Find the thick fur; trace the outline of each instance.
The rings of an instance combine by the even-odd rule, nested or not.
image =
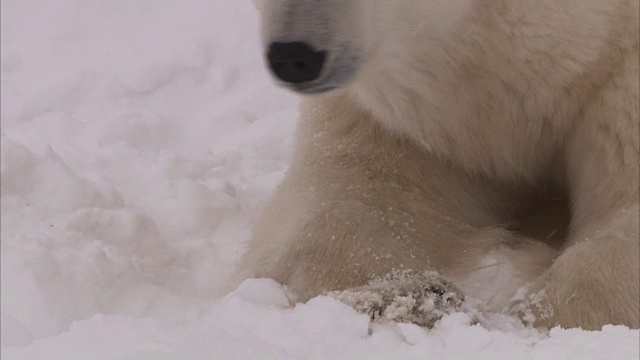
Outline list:
[[[263,18],[263,36],[266,46],[273,41],[302,41],[329,52],[325,73],[339,73],[319,79],[336,90],[304,98],[297,132],[295,155],[286,176],[254,230],[254,236],[240,265],[237,280],[251,276],[271,277],[295,289],[301,301],[330,291],[351,289],[398,270],[435,271],[450,279],[466,295],[482,298],[495,310],[507,307],[540,325],[600,329],[605,323],[640,327],[639,99],[638,0],[540,0],[392,0],[264,0],[258,2]],[[513,296],[524,285],[528,295],[513,305]]]

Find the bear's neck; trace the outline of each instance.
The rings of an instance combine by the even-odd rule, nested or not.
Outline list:
[[[472,21],[457,33],[435,39],[418,35],[396,40],[389,46],[383,44],[361,71],[357,79],[347,90],[360,106],[385,127],[406,137],[469,171],[482,173],[505,180],[535,180],[540,176],[548,176],[562,152],[562,139],[579,116],[581,107],[592,93],[611,75],[593,70],[611,66],[597,66],[605,62],[618,61],[621,52],[605,45],[621,41],[608,41],[614,32],[593,33],[580,24],[562,24],[575,27],[572,33],[547,36],[541,32],[563,32],[564,27],[533,29],[506,23],[505,19],[497,17]],[[523,41],[525,37],[550,38],[548,43],[539,43]]]

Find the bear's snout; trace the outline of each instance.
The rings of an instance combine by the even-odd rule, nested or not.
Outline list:
[[[326,58],[326,51],[317,51],[307,44],[303,42],[273,42],[269,47],[267,58],[270,68],[275,76],[282,81],[287,83],[296,84],[314,81],[319,78],[322,69]]]

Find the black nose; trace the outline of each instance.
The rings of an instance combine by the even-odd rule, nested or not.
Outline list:
[[[324,63],[326,55],[326,51],[316,51],[308,45],[302,42],[290,42],[286,43],[280,42],[275,42],[270,45],[267,56],[269,64],[273,72],[280,80],[290,83],[300,83],[312,81],[318,78]]]

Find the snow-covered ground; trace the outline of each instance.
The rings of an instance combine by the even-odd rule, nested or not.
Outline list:
[[[263,67],[257,38],[257,19],[251,0],[3,0],[1,4],[1,145],[1,311],[2,359],[336,359],[340,358],[411,359],[639,359],[639,331],[611,325],[598,332],[554,329],[547,334],[520,327],[514,319],[489,315],[482,325],[471,325],[467,314],[448,315],[430,331],[406,324],[370,324],[366,317],[332,299],[320,297],[290,309],[281,286],[268,279],[250,280],[225,298],[221,289],[250,234],[250,222],[282,176],[291,152],[291,139],[296,117],[296,96],[274,87]]]

